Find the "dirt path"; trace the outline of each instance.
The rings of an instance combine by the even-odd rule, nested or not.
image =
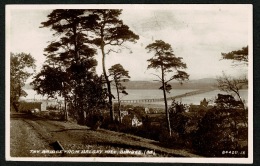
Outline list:
[[[10,137],[11,135],[10,142],[10,153],[11,157],[39,157],[43,156],[44,157],[49,155],[47,154],[41,154],[33,153],[32,150],[47,149],[51,150],[51,147],[50,147],[48,142],[42,138],[41,137],[34,129],[34,128],[24,121],[15,119],[16,120],[11,120],[10,128]]]
[[[11,157],[55,157],[59,156],[72,157],[94,156],[105,157],[137,156],[139,157],[148,156],[155,157],[168,156],[199,157],[184,150],[177,150],[160,147],[157,141],[155,141],[131,135],[102,129],[95,131],[91,130],[86,126],[82,126],[69,122],[65,123],[60,121],[52,121],[24,114],[11,114],[11,153],[10,151]],[[54,151],[54,147],[50,145],[50,144],[58,140],[65,150],[63,154],[58,151]]]

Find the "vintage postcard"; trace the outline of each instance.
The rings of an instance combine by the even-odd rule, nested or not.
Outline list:
[[[176,5],[172,4],[140,5],[6,5],[6,134],[6,161],[46,161],[107,162],[198,163],[253,163],[253,156],[253,30],[252,5],[246,4],[219,4],[195,5],[190,4]]]

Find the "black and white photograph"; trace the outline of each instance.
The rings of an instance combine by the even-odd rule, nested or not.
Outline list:
[[[105,5],[60,5],[6,5],[5,33],[6,37],[5,68],[6,128],[5,133],[6,159],[10,161],[34,161],[119,162],[200,163],[253,163],[253,6],[249,4],[155,4],[151,5],[137,4]]]

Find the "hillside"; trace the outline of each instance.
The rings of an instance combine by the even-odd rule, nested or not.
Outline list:
[[[181,84],[177,82],[173,82],[169,84],[171,84],[173,88],[178,89],[206,89],[214,87],[217,82],[216,79],[210,78],[204,78],[206,79],[192,80],[188,81],[182,84]],[[127,89],[158,89],[161,85],[161,83],[153,81],[130,81],[128,82],[124,82],[123,85],[126,86]]]
[[[54,150],[55,150],[53,143],[57,140],[62,145],[65,151],[64,157],[167,157],[201,157],[183,149],[174,149],[161,146],[159,142],[152,140],[128,134],[101,129],[95,131],[90,129],[86,126],[81,126],[75,123],[71,122],[54,121],[26,114],[12,113],[10,121],[10,132],[11,150],[10,152],[12,157],[61,157],[62,153],[47,153]],[[45,151],[46,153],[36,153],[36,149],[41,152]],[[129,152],[139,152],[133,154]],[[24,141],[20,141],[22,137]],[[122,152],[128,152],[126,153],[120,153]]]
[[[208,89],[214,87],[217,82],[216,79],[212,78],[203,78],[205,79],[191,80],[190,80],[182,84],[181,84],[177,82],[172,82],[171,84],[173,88],[178,89]],[[123,82],[123,85],[126,86],[127,89],[157,89],[162,85],[158,82],[152,81],[130,81],[128,82]],[[27,84],[22,88],[27,89],[33,89],[33,87],[29,84]]]

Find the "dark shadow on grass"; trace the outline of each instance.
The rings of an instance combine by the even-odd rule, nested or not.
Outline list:
[[[14,120],[17,119],[23,119],[38,120],[49,120],[47,119],[33,115],[34,114],[24,113],[13,113],[15,114],[11,114],[10,117],[10,118]]]
[[[22,119],[26,119],[34,121],[38,120],[47,121],[61,121],[66,122],[66,121],[59,119],[50,118],[42,116],[42,117],[36,114],[26,113],[14,113],[10,114],[10,119],[15,120]]]

